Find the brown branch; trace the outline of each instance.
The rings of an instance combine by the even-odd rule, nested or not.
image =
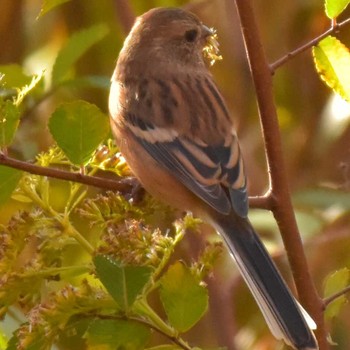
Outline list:
[[[350,286],[347,286],[347,287],[332,295],[328,297],[323,300],[324,306],[326,307],[332,302],[338,298],[342,297],[345,294],[350,292]]]
[[[0,165],[20,170],[33,174],[69,181],[75,182],[108,190],[117,191],[123,193],[133,193],[138,183],[135,177],[111,179],[102,177],[85,175],[82,174],[55,168],[45,167],[22,161],[9,157],[3,153],[0,153]],[[271,210],[272,204],[271,196],[269,194],[259,197],[250,197],[249,199],[250,207],[262,209]]]
[[[252,0],[236,0],[236,5],[241,24],[241,28],[256,94],[262,129],[269,172],[273,206],[272,210],[280,230],[300,300],[303,305],[311,314],[318,326],[316,334],[321,350],[329,349],[326,337],[323,315],[323,303],[316,291],[310,275],[300,235],[298,229],[292,205],[286,169],[282,151],[282,144],[274,98],[272,76],[261,41],[252,5]]]
[[[336,33],[343,27],[349,24],[350,22],[350,18],[347,19],[340,23],[336,23],[333,25],[326,31],[322,34],[301,46],[282,57],[271,64],[270,65],[270,70],[273,75],[277,69],[278,68],[297,55],[307,50],[316,45],[323,39],[329,35]]]
[[[117,191],[124,193],[127,192],[131,192],[133,186],[130,182],[121,180],[116,180],[93,176],[83,175],[81,174],[54,168],[40,166],[8,157],[1,153],[0,154],[0,165],[4,165],[13,168],[37,175],[46,176],[52,178],[60,179],[84,184],[100,188]]]
[[[269,192],[262,196],[250,197],[249,198],[249,207],[252,208],[259,209],[263,209],[272,211],[273,207],[273,199],[270,192]]]

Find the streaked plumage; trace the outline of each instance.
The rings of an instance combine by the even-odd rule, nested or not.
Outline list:
[[[109,103],[112,128],[122,152],[134,173],[150,193],[177,207],[191,211],[208,221],[220,232],[255,298],[273,334],[298,350],[318,349],[312,330],[314,323],[292,296],[259,238],[247,218],[248,206],[246,187],[246,178],[239,144],[228,109],[205,63],[202,51],[213,32],[203,25],[194,15],[179,9],[154,9],[139,17],[124,44],[113,76]]]

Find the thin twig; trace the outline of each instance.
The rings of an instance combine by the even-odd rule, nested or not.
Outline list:
[[[132,194],[134,188],[137,181],[134,177],[111,179],[103,177],[84,175],[83,174],[50,167],[45,167],[22,161],[9,157],[0,152],[0,164],[8,167],[24,171],[32,174],[69,181],[80,183],[91,186],[107,190],[116,191],[120,192],[124,194],[128,193]],[[249,203],[251,208],[254,208],[270,210],[272,209],[272,203],[270,195],[266,194],[267,195],[256,197],[249,197]]]
[[[150,328],[167,338],[175,344],[185,350],[191,350],[192,348],[185,342],[180,338],[179,340],[176,336],[170,335],[163,331],[157,327],[153,325],[147,321],[143,319],[137,318],[129,317],[129,320],[137,322],[146,326]]]
[[[109,179],[95,176],[90,176],[54,168],[48,167],[44,167],[33,164],[15,159],[10,157],[5,156],[4,154],[0,153],[0,165],[4,165],[13,168],[37,175],[46,176],[52,178],[60,179],[84,184],[100,188],[117,191],[124,193],[132,191],[132,184],[126,181]]]
[[[92,315],[94,317],[96,317],[103,320],[126,320],[135,322],[146,326],[153,330],[162,335],[181,348],[185,350],[191,350],[192,348],[187,344],[180,338],[180,339],[172,335],[168,334],[154,325],[147,321],[147,320],[135,317],[125,317],[110,315]],[[89,317],[91,317],[91,315],[86,315]]]
[[[316,334],[321,350],[329,349],[326,337],[323,315],[323,304],[318,295],[310,275],[292,204],[286,168],[282,148],[282,143],[273,91],[273,85],[271,73],[262,44],[253,9],[252,0],[236,0],[236,5],[241,24],[241,28],[256,94],[265,147],[273,206],[272,210],[282,236],[300,300],[304,307],[309,311],[316,322],[318,327]]]
[[[274,74],[277,68],[278,68],[288,61],[292,58],[301,53],[316,45],[323,39],[329,35],[333,34],[337,32],[343,27],[350,23],[350,17],[342,22],[338,23],[336,23],[333,25],[326,31],[322,34],[303,45],[285,55],[271,64],[270,65],[270,70],[271,74]]]
[[[332,302],[338,298],[343,296],[345,294],[349,292],[350,292],[350,286],[347,286],[347,287],[332,295],[324,299],[323,300],[324,306],[326,307]]]
[[[252,208],[259,209],[263,209],[267,210],[272,211],[273,207],[273,198],[270,192],[269,192],[262,196],[249,197],[249,207]]]

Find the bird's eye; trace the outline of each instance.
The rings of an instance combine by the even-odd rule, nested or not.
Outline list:
[[[194,42],[198,34],[198,31],[195,29],[191,29],[193,30],[189,30],[185,32],[185,37],[186,41],[190,42]]]

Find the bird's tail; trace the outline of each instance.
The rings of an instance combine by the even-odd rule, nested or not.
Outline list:
[[[318,349],[318,345],[312,330],[316,328],[316,324],[307,313],[300,305],[292,295],[269,255],[260,239],[254,230],[248,219],[243,219],[234,214],[227,216],[217,214],[213,223],[226,242],[245,280],[262,312],[267,323],[273,335],[278,339],[282,339],[289,345],[295,349],[300,350],[314,350]]]

